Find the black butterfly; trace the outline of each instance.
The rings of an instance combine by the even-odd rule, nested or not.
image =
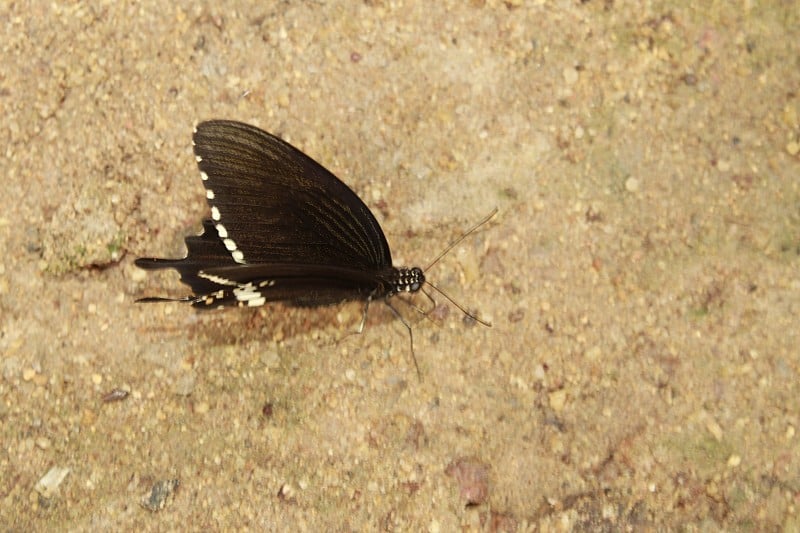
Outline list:
[[[180,273],[181,281],[191,287],[194,295],[176,299],[200,308],[215,308],[229,306],[258,306],[277,300],[300,306],[327,305],[349,300],[363,300],[386,299],[398,293],[419,291],[427,283],[421,267],[399,268],[393,266],[388,243],[377,221],[365,204],[349,187],[311,158],[284,141],[255,127],[235,121],[216,120],[199,123],[194,133],[193,144],[212,217],[203,221],[203,234],[185,238],[189,254],[183,259],[138,258],[134,264],[144,269],[173,268]],[[137,300],[142,302],[175,300],[161,297],[150,297]],[[391,308],[411,333],[410,327],[390,304]]]

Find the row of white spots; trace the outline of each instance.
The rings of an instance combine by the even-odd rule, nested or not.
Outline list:
[[[258,292],[249,292],[237,293],[238,289],[234,289],[234,293],[237,299],[237,305],[240,307],[246,306],[251,307],[256,307],[264,305],[267,299]],[[213,305],[220,300],[224,300],[226,296],[223,289],[196,299],[194,303],[198,303],[202,302],[207,307]],[[220,304],[218,308],[223,308],[225,304]]]
[[[207,272],[200,271],[198,274],[199,277],[220,285],[233,286],[238,286],[238,283],[218,276],[206,273]]]
[[[211,217],[214,222],[218,235],[223,241],[223,243],[235,262],[242,264],[246,263],[244,255],[238,247],[233,239],[229,238],[227,230],[223,224],[219,223],[221,219],[221,214],[217,206],[211,205]],[[206,185],[206,196],[209,202],[215,199],[215,192]],[[208,174],[202,170],[200,171],[202,182],[208,182],[209,178]],[[202,162],[202,157],[198,155],[195,160],[199,163]]]
[[[235,287],[232,291],[240,307],[244,306],[253,307],[264,305],[266,303],[266,299],[258,289],[275,285],[276,280],[263,280],[258,283],[258,288],[251,282],[243,284],[201,271],[198,276],[217,284]],[[225,299],[227,289],[222,289],[199,298],[198,302],[202,301],[206,306],[210,306],[219,300]]]
[[[219,290],[202,298],[203,303],[207,306],[213,305],[216,301],[224,298],[224,290]]]
[[[241,285],[233,290],[235,296],[240,305],[244,305],[246,303],[247,306],[254,307],[264,305],[266,299],[259,290],[257,290],[253,283],[248,283],[244,285]]]

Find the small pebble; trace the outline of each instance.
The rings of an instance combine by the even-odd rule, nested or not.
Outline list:
[[[549,395],[549,404],[552,409],[557,412],[560,412],[564,409],[567,397],[566,389],[561,389],[551,392]]]
[[[563,70],[563,76],[564,80],[567,85],[574,85],[578,81],[579,75],[577,70],[573,67],[568,67]]]
[[[130,393],[124,389],[116,388],[106,393],[102,398],[103,403],[109,403],[124,400]]]
[[[489,466],[476,458],[466,457],[462,457],[452,462],[446,467],[445,472],[448,476],[453,477],[459,485],[460,495],[468,506],[479,505],[487,501],[489,493]]]
[[[51,498],[56,490],[70,472],[69,468],[54,466],[37,482],[35,489],[41,496],[48,499]]]
[[[630,177],[625,181],[625,187],[627,191],[632,193],[638,191],[639,189],[639,182],[636,178]]]
[[[153,512],[157,512],[164,508],[170,497],[180,485],[179,479],[161,480],[154,484],[149,493],[144,496],[140,502],[143,507]]]

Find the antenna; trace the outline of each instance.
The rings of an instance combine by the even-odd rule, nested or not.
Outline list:
[[[426,272],[435,265],[449,252],[466,238],[488,222],[497,214],[498,208],[495,207],[491,212],[480,221],[471,227],[455,240],[446,247],[423,271]],[[470,312],[441,289],[431,283],[426,279],[425,284],[429,286],[444,297],[461,311],[465,315],[486,327],[492,327],[492,324],[479,318],[474,314]],[[436,303],[431,295],[424,291],[422,292],[433,302],[435,307]]]
[[[454,247],[460,243],[467,237],[489,221],[497,214],[498,208],[495,207],[489,214],[476,224],[470,228],[454,241],[449,244],[422,272],[426,272],[442,259],[445,255],[451,251]],[[439,292],[442,292],[438,289],[435,289]]]

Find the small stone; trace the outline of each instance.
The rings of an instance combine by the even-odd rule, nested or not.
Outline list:
[[[564,80],[567,85],[574,85],[578,81],[579,75],[577,70],[573,67],[568,67],[563,69],[563,76]]]
[[[125,389],[119,388],[114,388],[102,397],[102,401],[105,403],[110,403],[120,401],[125,399],[129,395],[129,391]]]
[[[134,268],[136,269],[130,269],[128,272],[131,280],[135,282],[141,282],[145,280],[147,273],[144,269]]]
[[[41,496],[48,499],[51,498],[59,486],[70,472],[69,468],[54,466],[37,482],[35,489]]]
[[[280,364],[280,358],[276,350],[267,350],[260,358],[261,362],[269,369],[273,369],[277,368]]]
[[[721,441],[723,437],[723,429],[715,420],[710,417],[708,417],[705,422],[706,422],[706,428],[712,435],[717,441]]]
[[[294,501],[295,491],[293,487],[289,483],[284,483],[280,488],[277,495],[279,499],[285,501],[290,502]]]
[[[562,389],[551,392],[549,395],[549,404],[552,409],[557,412],[561,412],[565,406],[567,397],[567,393],[565,389]]]
[[[598,346],[594,346],[586,350],[585,355],[586,358],[591,361],[596,361],[600,359],[602,355],[602,349]]]
[[[468,506],[484,504],[487,500],[489,495],[489,468],[487,464],[475,458],[469,457],[461,457],[452,462],[446,467],[445,472],[448,476],[453,477],[459,485],[460,495]]]
[[[196,379],[193,372],[185,372],[172,384],[172,393],[182,396],[189,396],[194,392]]]
[[[154,484],[149,493],[144,496],[140,502],[143,507],[153,512],[157,512],[164,508],[170,497],[179,486],[180,482],[176,479],[158,481]]]

